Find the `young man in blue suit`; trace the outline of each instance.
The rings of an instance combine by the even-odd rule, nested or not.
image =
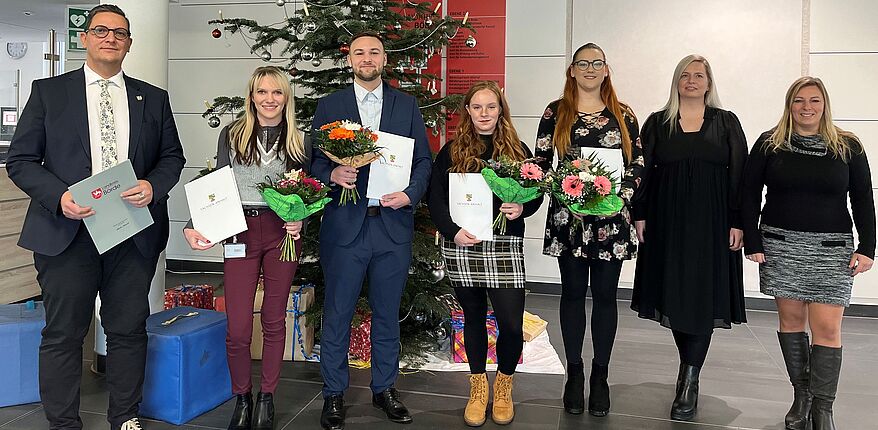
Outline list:
[[[383,410],[392,422],[409,423],[413,420],[393,387],[398,371],[399,343],[399,303],[406,283],[412,256],[411,246],[414,226],[414,209],[427,189],[432,161],[424,123],[415,98],[391,87],[381,79],[387,59],[382,40],[378,33],[362,33],[352,37],[348,59],[354,73],[354,85],[320,99],[313,121],[312,131],[331,121],[347,119],[381,131],[415,139],[410,180],[406,189],[385,195],[380,199],[363,199],[341,206],[333,202],[325,209],[320,232],[320,256],[325,278],[326,289],[321,340],[321,368],[324,381],[324,404],[320,423],[324,429],[343,429],[345,417],[343,395],[349,383],[348,360],[351,321],[364,279],[368,276],[370,306],[372,310],[371,334],[372,348],[372,379],[373,405]],[[334,163],[318,150],[313,153],[312,173],[324,182],[332,184],[337,202],[341,188],[356,189],[362,197],[367,194],[369,166],[356,169]]]
[[[79,408],[83,339],[89,330],[97,293],[102,299],[101,317],[108,344],[106,372],[109,401],[107,417],[112,429],[141,430],[137,412],[141,401],[147,343],[146,319],[149,314],[148,294],[159,254],[167,244],[169,226],[166,202],[170,189],[178,182],[185,160],[166,91],[122,74],[122,63],[132,44],[129,22],[121,8],[106,3],[91,9],[81,39],[86,48],[86,66],[56,77],[35,81],[11,144],[7,164],[9,178],[31,198],[18,245],[32,251],[46,311],[46,325],[41,337],[39,372],[41,400],[50,429],[82,429]],[[121,194],[132,206],[149,208],[155,224],[104,253],[99,255],[82,219],[95,215],[95,211],[74,201],[67,187],[127,159],[131,161],[139,183]]]

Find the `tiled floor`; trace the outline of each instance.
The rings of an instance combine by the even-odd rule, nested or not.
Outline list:
[[[667,330],[650,321],[640,320],[627,309],[627,302],[619,302],[619,329],[610,369],[612,409],[608,417],[600,418],[566,415],[561,407],[562,375],[517,374],[515,380],[516,419],[507,429],[733,429],[783,429],[782,421],[792,396],[775,335],[776,316],[773,312],[752,311],[747,314],[751,323],[716,332],[709,356],[701,375],[701,392],[698,415],[693,423],[672,422],[668,418],[678,361],[672,338]],[[467,377],[462,373],[435,374],[424,372],[400,376],[397,385],[404,401],[414,415],[414,424],[407,426],[392,424],[370,405],[369,371],[352,370],[352,387],[346,395],[348,429],[439,429],[466,428],[461,417],[468,393]],[[841,430],[874,429],[878,420],[878,319],[846,318],[844,325],[845,354],[838,398],[835,404],[836,422]],[[279,388],[276,394],[278,429],[319,429],[319,415],[322,404],[319,366],[309,363],[296,363],[284,367]],[[107,398],[105,381],[84,370],[81,410],[86,429],[107,429],[105,413]],[[46,423],[40,404],[0,408],[0,429],[45,429]],[[550,337],[563,360],[558,322],[558,296],[530,294],[527,300],[527,309],[549,321]],[[181,427],[146,420],[146,428],[152,430],[176,428],[195,429],[225,429],[233,407],[231,401]],[[589,361],[591,346],[587,338],[583,356]],[[489,421],[483,428],[500,428]]]

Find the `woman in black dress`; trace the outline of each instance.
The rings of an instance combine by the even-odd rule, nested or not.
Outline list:
[[[872,268],[876,243],[876,219],[870,169],[863,146],[856,136],[835,126],[832,121],[828,94],[820,79],[806,76],[796,80],[787,92],[784,112],[776,127],[762,134],[753,147],[746,168],[743,213],[746,257],[759,264],[761,292],[775,297],[778,311],[779,325],[778,337],[790,380],[794,388],[794,403],[785,417],[786,429],[805,430],[810,416],[814,429],[827,430],[834,429],[832,411],[841,365],[841,326],[844,309],[849,304],[854,276]],[[854,249],[852,224],[857,228],[859,245]],[[760,212],[763,187],[767,187],[765,205]],[[813,347],[809,342],[806,325],[810,326],[813,337]],[[847,204],[849,195],[853,222]]]
[[[560,162],[581,157],[581,148],[603,148],[618,151],[625,164],[619,195],[627,203],[617,215],[606,217],[582,216],[582,225],[572,228],[574,217],[567,208],[555,199],[551,199],[546,224],[543,254],[558,258],[562,284],[560,307],[560,324],[567,362],[568,377],[563,396],[565,412],[579,415],[585,410],[582,348],[586,325],[585,302],[587,289],[591,288],[593,301],[592,322],[593,355],[589,385],[588,412],[594,416],[606,416],[610,406],[608,367],[617,328],[616,292],[623,261],[636,257],[636,234],[630,218],[630,203],[643,162],[637,122],[631,109],[619,101],[615,93],[603,50],[597,44],[589,43],[578,48],[565,72],[565,87],[561,98],[549,104],[539,124],[535,154],[544,159],[541,163],[546,170],[552,166],[556,150]]]
[[[672,330],[681,360],[671,414],[672,419],[691,420],[697,409],[699,373],[706,357],[713,328],[731,328],[732,323],[746,322],[743,297],[742,234],[739,213],[743,171],[747,153],[746,139],[738,119],[732,112],[720,109],[713,76],[709,63],[702,56],[690,55],[681,60],[674,73],[669,99],[663,110],[652,114],[644,124],[641,136],[644,148],[645,166],[641,175],[642,181],[633,198],[635,226],[641,245],[636,271],[631,307],[643,318],[653,319]]]
[[[486,367],[488,341],[485,321],[489,297],[499,329],[496,346],[498,363],[498,370],[493,388],[492,420],[498,424],[509,424],[513,419],[512,385],[514,373],[523,349],[522,327],[525,299],[525,284],[523,241],[525,227],[524,218],[534,214],[542,204],[541,197],[524,204],[503,202],[494,195],[492,213],[503,212],[508,220],[506,235],[494,235],[494,240],[482,241],[456,223],[451,217],[449,205],[449,176],[461,173],[479,173],[489,159],[503,158],[520,161],[531,157],[530,150],[519,138],[512,124],[508,105],[498,85],[492,81],[482,81],[474,84],[464,96],[463,109],[469,115],[461,120],[455,140],[447,143],[439,152],[433,166],[428,202],[432,220],[443,237],[441,250],[450,280],[464,313],[464,344],[470,368],[471,393],[463,415],[467,425],[480,427],[485,421],[489,394]]]

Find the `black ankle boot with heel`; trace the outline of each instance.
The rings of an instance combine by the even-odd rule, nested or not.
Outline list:
[[[584,380],[585,382],[584,370],[582,360],[578,363],[568,363],[567,370],[568,376],[564,387],[563,400],[564,408],[566,412],[575,415],[582,414],[585,408],[584,389]]]
[[[252,394],[249,392],[245,394],[239,394],[235,396],[236,400],[235,408],[229,425],[228,430],[251,430],[251,424],[253,404]]]
[[[590,415],[598,417],[603,417],[608,414],[610,407],[610,396],[608,382],[608,366],[601,365],[592,360],[592,364],[591,373],[589,379],[589,387],[588,410]]]
[[[676,389],[676,396],[673,403],[670,416],[672,420],[688,421],[692,420],[697,411],[697,407],[699,387],[699,383],[700,367],[691,366],[687,364],[681,363],[679,371]]]
[[[275,414],[273,400],[273,393],[258,392],[253,414],[252,430],[274,430],[274,416]]]

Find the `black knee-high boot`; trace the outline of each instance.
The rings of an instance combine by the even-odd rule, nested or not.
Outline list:
[[[699,388],[699,377],[701,368],[683,363],[681,362],[678,377],[676,391],[676,396],[673,403],[671,411],[671,419],[676,420],[688,421],[692,419],[697,411],[697,407]]]
[[[794,400],[791,407],[785,417],[785,427],[789,430],[806,430],[811,406],[811,396],[809,392],[809,368],[810,346],[808,334],[804,332],[785,333],[777,332],[778,338],[780,344],[790,381],[794,389]]]
[[[835,348],[818,345],[814,345],[811,350],[810,365],[810,390],[813,397],[810,413],[813,430],[835,430],[832,408],[836,395],[842,358],[842,348]]]

